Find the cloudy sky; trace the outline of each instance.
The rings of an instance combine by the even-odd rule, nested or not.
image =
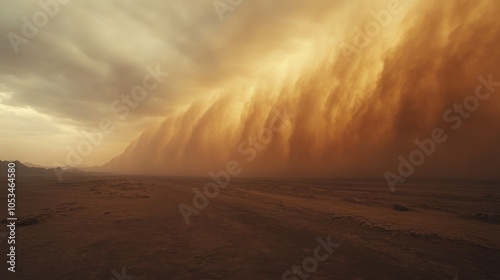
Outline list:
[[[238,52],[228,45],[217,34],[225,28],[210,1],[199,1],[195,6],[182,1],[40,1],[47,4],[45,9],[35,1],[1,1],[3,7],[0,12],[0,31],[3,37],[0,43],[0,113],[1,146],[0,156],[5,159],[19,159],[49,166],[54,161],[65,162],[66,146],[75,147],[84,138],[81,131],[89,131],[98,127],[101,119],[106,118],[117,120],[115,130],[107,136],[83,162],[87,165],[102,164],[123,151],[130,141],[137,137],[145,129],[162,118],[171,110],[188,103],[197,94],[205,94],[201,88],[221,77],[210,77],[214,72],[233,71],[220,61],[220,53]],[[136,85],[140,86],[149,66],[171,74],[124,120],[110,109],[113,101],[125,94],[129,94]],[[34,18],[46,9],[54,12],[45,23],[43,16]],[[27,43],[11,35],[16,44],[11,43],[10,33],[27,39]],[[37,30],[33,32],[23,19],[27,19]],[[31,39],[24,36],[23,27],[28,35],[35,34]]]
[[[500,80],[499,54],[500,24],[496,16],[500,9],[494,0],[436,2],[431,0],[413,1],[282,0],[230,1],[45,1],[51,14],[44,21],[43,8],[35,2],[2,0],[0,29],[4,37],[0,44],[0,158],[21,160],[49,166],[55,163],[67,164],[100,165],[107,163],[106,168],[136,173],[205,175],[209,172],[223,169],[230,160],[239,161],[247,175],[278,175],[383,177],[384,170],[398,170],[399,154],[407,158],[417,147],[414,141],[430,137],[436,128],[442,128],[448,137],[416,172],[421,177],[497,178],[500,165],[499,97],[493,94],[465,118],[453,108],[475,93],[481,78]],[[152,70],[168,74],[139,102],[129,105],[122,99],[142,85]],[[266,144],[253,145],[272,124],[277,111],[291,116]],[[86,135],[94,135],[104,119],[113,124],[111,131],[103,134],[102,142],[86,150]]]

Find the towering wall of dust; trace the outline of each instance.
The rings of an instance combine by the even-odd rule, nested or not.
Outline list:
[[[252,29],[258,19],[265,21],[272,17],[249,5],[228,21],[222,35],[238,46],[239,36],[249,36],[244,51],[231,51],[219,59],[243,63],[241,73],[210,73],[212,80],[201,84],[198,96],[190,105],[175,112],[168,112],[162,124],[146,131],[121,155],[106,165],[106,169],[124,172],[173,175],[206,175],[211,171],[223,170],[229,160],[237,160],[243,168],[242,175],[281,176],[382,177],[385,170],[397,170],[399,154],[405,157],[416,148],[415,140],[431,137],[433,130],[438,127],[445,130],[448,138],[417,170],[414,177],[486,179],[498,179],[500,164],[500,83],[481,84],[479,76],[500,82],[500,22],[498,18],[500,7],[496,1],[429,1],[402,1],[400,6],[390,1],[375,1],[368,3],[349,3],[341,1],[317,1],[313,4],[287,2],[289,6],[271,16],[287,18],[288,23],[279,25],[282,43],[266,41]],[[472,112],[461,112],[453,104],[462,104],[467,97],[475,94],[479,84],[482,97],[492,90],[491,96],[480,101],[478,109]],[[259,140],[264,129],[276,124],[274,115],[278,112],[292,115],[288,120],[281,122],[268,143]],[[379,30],[373,26],[374,17],[379,17]],[[208,76],[192,78],[206,81]],[[469,99],[469,108],[476,104]]]

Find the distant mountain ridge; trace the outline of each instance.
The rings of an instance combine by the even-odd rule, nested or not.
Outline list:
[[[16,174],[18,172],[23,175],[40,175],[54,173],[54,168],[48,168],[37,165],[36,164],[28,163],[25,164],[17,160],[13,161],[6,161],[0,160],[0,172],[1,174],[5,173],[6,175],[8,167],[9,169],[8,164],[12,162],[15,163]],[[84,171],[77,169],[71,168],[69,169],[65,169],[66,171],[64,172],[84,173]],[[63,169],[65,168],[57,167],[57,169]]]
[[[38,168],[49,169],[49,167],[36,164],[29,162],[26,162],[22,163],[22,164],[28,167],[34,168]]]

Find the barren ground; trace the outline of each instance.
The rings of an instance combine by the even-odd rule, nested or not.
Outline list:
[[[284,272],[314,254],[318,237],[325,239],[329,236],[340,245],[327,260],[319,263],[316,272],[309,273],[309,279],[367,279],[500,279],[500,188],[498,184],[460,183],[439,184],[421,183],[399,187],[394,194],[385,185],[368,182],[315,180],[235,179],[204,209],[187,226],[178,208],[179,203],[192,204],[194,187],[202,188],[210,179],[190,178],[67,175],[63,183],[57,183],[55,176],[18,176],[17,181],[17,218],[33,216],[39,221],[35,224],[17,227],[16,248],[16,273],[8,272],[6,263],[7,241],[2,237],[0,279],[53,280],[70,279],[124,279],[121,268],[136,279],[281,279]],[[2,220],[6,217],[6,187],[0,192]],[[392,207],[396,203],[406,205],[412,211],[397,211]],[[296,275],[290,275],[287,279],[301,279]],[[0,232],[7,233],[4,223]]]

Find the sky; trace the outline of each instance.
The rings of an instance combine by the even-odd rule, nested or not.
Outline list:
[[[402,161],[418,162],[414,176],[425,178],[499,179],[500,157],[500,109],[500,68],[499,64],[500,22],[497,17],[500,8],[494,0],[469,1],[393,0],[358,1],[336,0],[300,1],[296,0],[142,1],[92,1],[44,0],[37,2],[1,0],[0,31],[4,36],[0,45],[0,158],[26,161],[46,166],[104,166],[104,170],[144,174],[177,175],[206,175],[238,164],[244,176],[301,176],[383,178],[387,171],[398,174]]]

